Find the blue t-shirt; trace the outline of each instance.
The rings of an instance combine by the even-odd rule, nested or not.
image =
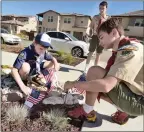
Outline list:
[[[45,54],[39,55],[35,52],[35,49],[33,43],[32,45],[29,45],[31,46],[25,48],[25,49],[21,51],[14,63],[13,66],[13,67],[18,69],[18,70],[23,66],[21,65],[25,62],[29,63],[31,68],[36,68],[36,62],[38,59],[39,63],[40,64],[41,64],[43,60],[51,61],[53,57],[52,55],[47,52],[43,53]]]

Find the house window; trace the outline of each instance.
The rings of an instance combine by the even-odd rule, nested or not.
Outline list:
[[[134,26],[142,26],[143,28],[144,24],[144,20],[142,19],[136,19]]]
[[[48,22],[53,22],[53,16],[48,16]]]
[[[43,32],[45,32],[45,27],[43,27]]]
[[[80,22],[83,23],[83,21]]]
[[[56,31],[56,28],[52,28],[51,31]]]
[[[144,18],[141,24],[142,27],[144,27]]]
[[[14,30],[14,32],[17,32],[17,27],[15,25]]]
[[[71,23],[71,18],[64,18],[64,23]]]
[[[41,27],[39,27],[38,32],[41,33]]]

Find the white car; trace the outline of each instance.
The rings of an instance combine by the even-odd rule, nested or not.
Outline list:
[[[46,32],[51,38],[51,44],[53,48],[53,50],[58,51],[66,52],[67,53],[71,53],[73,56],[78,57],[87,56],[89,47],[89,43],[87,43],[83,41],[81,41],[76,38],[70,34],[69,33],[54,31],[48,31],[50,32]]]
[[[15,35],[10,34],[7,30],[3,29],[1,29],[1,44],[7,43],[14,44],[19,44],[21,42],[21,38]]]

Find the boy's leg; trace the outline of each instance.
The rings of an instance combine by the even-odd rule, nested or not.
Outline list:
[[[94,65],[97,66],[100,60],[100,55],[101,55],[104,48],[103,47],[99,45],[99,40],[97,36],[96,39],[96,56],[95,60]]]
[[[87,70],[87,68],[91,60],[93,54],[96,49],[96,44],[97,46],[96,42],[97,40],[96,35],[93,35],[91,41],[90,39],[90,44],[88,56],[86,61],[86,65],[84,71],[85,73]]]
[[[105,68],[104,70],[102,67],[96,66],[94,66],[90,68],[87,74],[87,78],[86,76],[87,81],[89,81],[103,78],[106,74]],[[87,92],[86,90],[86,104],[93,106],[94,106],[96,99],[98,95],[98,93]]]
[[[20,70],[19,71],[20,77],[21,75],[22,80],[26,80],[28,76],[31,69],[30,65],[28,63],[24,62]]]
[[[85,117],[90,117],[88,116],[92,117],[93,116],[95,112],[94,113],[94,108],[93,108],[97,97],[98,95],[98,93],[88,92],[86,90],[86,100],[85,104],[81,107],[79,107],[73,110],[68,112],[68,114],[69,116],[74,118]],[[88,70],[87,77],[86,77],[88,81],[93,80],[99,79],[103,78],[106,74],[106,73],[105,69],[102,68],[98,66],[94,66],[92,67]],[[97,118],[95,116],[94,116],[94,118]],[[96,119],[94,119],[92,119],[94,120]]]

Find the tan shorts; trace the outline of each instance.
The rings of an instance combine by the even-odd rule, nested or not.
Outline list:
[[[100,54],[102,53],[103,49],[104,48],[99,45],[99,40],[97,36],[98,35],[93,35],[91,41],[90,39],[90,43],[89,52],[94,52],[95,51]]]

